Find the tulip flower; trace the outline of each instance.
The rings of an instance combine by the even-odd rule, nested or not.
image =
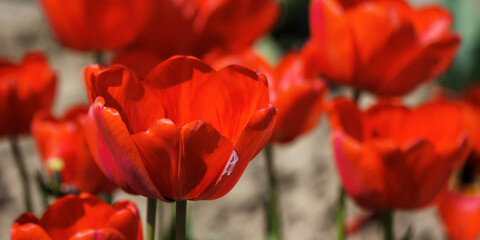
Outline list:
[[[445,231],[451,240],[476,240],[480,235],[480,203],[479,174],[480,156],[473,150],[466,163],[453,182],[453,187],[445,187],[445,190],[440,195],[437,200],[437,211],[444,226]]]
[[[46,16],[56,36],[61,44],[70,48],[81,51],[93,50],[95,51],[116,49],[127,45],[135,40],[146,25],[151,16],[154,0],[123,0],[119,1],[73,0],[66,1],[58,0],[40,0]]]
[[[102,69],[97,65],[89,66],[86,70],[86,81],[91,105],[87,122],[88,135],[87,140],[97,162],[104,174],[125,191],[164,201],[217,199],[227,193],[236,183],[249,162],[267,143],[272,133],[275,120],[276,110],[269,102],[267,82],[265,76],[239,66],[229,66],[217,72],[199,60],[191,57],[173,57],[163,62],[150,72],[143,80],[131,73],[128,69],[118,66]]]
[[[359,90],[366,90],[381,96],[398,96],[408,93],[420,84],[430,81],[446,70],[455,55],[460,42],[459,36],[451,32],[452,16],[445,10],[436,6],[431,6],[413,10],[404,0],[365,1],[329,0],[312,0],[310,8],[310,24],[311,38],[304,49],[307,65],[318,72],[328,80],[338,84],[351,86]]]
[[[5,60],[0,60],[0,136],[12,136],[20,134],[25,134],[30,132],[30,126],[34,113],[38,110],[44,108],[50,108],[53,101],[56,84],[56,79],[55,74],[48,65],[47,60],[43,54],[39,53],[29,53],[24,58],[21,63],[17,65]]]
[[[37,110],[44,108],[48,109],[52,105],[56,84],[56,78],[54,73],[50,68],[45,57],[42,53],[28,53],[19,65],[6,60],[0,60],[0,136],[9,136],[9,140],[15,162],[20,173],[24,196],[25,207],[27,211],[31,211],[32,207],[30,195],[30,189],[29,178],[23,158],[15,135],[29,133],[30,129],[30,125],[34,114]]]
[[[469,192],[462,191],[457,189],[449,192],[442,196],[440,199],[438,207],[439,214],[444,225],[448,236],[452,240],[476,240],[480,235],[480,191]]]
[[[112,207],[98,198],[82,192],[81,196],[70,195],[63,197],[47,208],[42,217],[39,219],[31,213],[26,213],[17,218],[10,230],[10,235],[12,240],[29,240],[33,239],[52,240],[59,240],[68,239],[75,240],[98,239],[109,239],[142,240],[142,229],[138,211],[134,203],[127,201],[118,201]]]
[[[269,93],[271,102],[280,110],[278,113],[273,134],[270,142],[283,143],[287,143],[292,141],[301,134],[306,133],[315,127],[319,120],[323,109],[323,100],[327,90],[326,86],[322,80],[318,77],[309,76],[305,71],[302,59],[298,53],[293,53],[287,54],[276,68],[273,67],[260,57],[256,55],[253,51],[249,50],[237,55],[217,56],[214,54],[207,56],[207,61],[212,62],[214,68],[218,68],[226,66],[229,64],[237,64],[249,67],[257,71],[266,75],[269,82]]]
[[[349,100],[341,98],[332,102],[330,116],[332,127],[333,144],[337,168],[346,192],[361,206],[367,209],[379,211],[400,209],[407,210],[420,208],[429,205],[452,175],[463,163],[469,150],[466,135],[463,130],[461,112],[456,105],[442,101],[436,101],[424,104],[415,109],[410,109],[393,100],[379,102],[364,112],[360,111],[354,103]]]
[[[184,1],[164,0],[166,1],[157,1],[153,9],[154,13],[147,26],[142,32],[138,40],[130,47],[154,52],[164,59],[176,54],[201,56],[208,52],[215,50],[227,53],[241,52],[249,47],[260,37],[273,27],[280,13],[280,8],[278,2],[274,0],[247,0],[239,1],[235,0],[207,1],[188,0]]]
[[[88,107],[78,106],[69,110],[64,117],[60,119],[56,119],[47,111],[38,112],[35,116],[32,125],[32,134],[35,140],[43,161],[47,173],[52,179],[56,171],[60,174],[62,183],[64,188],[72,189],[76,192],[86,192],[94,194],[101,193],[110,193],[115,187],[104,175],[98,167],[93,158],[88,147],[84,133],[84,127],[88,111]],[[55,164],[61,164],[60,169],[53,169]]]

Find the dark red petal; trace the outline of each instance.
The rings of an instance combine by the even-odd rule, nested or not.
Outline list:
[[[179,165],[179,181],[180,185],[179,194],[183,199],[191,199],[198,200],[202,199],[202,195],[214,188],[217,183],[223,174],[230,174],[231,169],[227,166],[228,162],[235,165],[232,161],[232,155],[235,154],[232,143],[209,124],[203,121],[195,121],[185,125],[181,130],[182,146],[182,156]]]
[[[168,119],[159,119],[145,132],[141,132],[134,135],[132,137],[142,157],[145,168],[160,194],[164,197],[175,200],[180,199],[181,196],[177,195],[179,187],[178,170],[178,162],[180,157],[180,132],[177,126]]]
[[[121,173],[125,179],[129,187],[137,193],[147,197],[163,200],[163,198],[155,187],[146,170],[137,148],[120,115],[115,109],[104,106],[104,99],[99,97],[93,105],[92,114],[100,134],[103,140],[110,151]]]

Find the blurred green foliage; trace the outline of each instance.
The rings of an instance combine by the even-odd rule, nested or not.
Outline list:
[[[461,36],[462,42],[456,58],[451,68],[441,79],[440,83],[444,86],[451,89],[459,91],[463,90],[470,84],[475,81],[480,81],[480,0],[444,0],[444,4],[450,9],[454,16],[454,28]]]

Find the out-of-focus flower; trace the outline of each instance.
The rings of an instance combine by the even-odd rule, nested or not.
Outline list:
[[[54,96],[56,84],[56,78],[54,73],[50,68],[44,55],[40,53],[29,53],[24,58],[21,64],[17,65],[5,60],[0,60],[0,136],[29,133],[30,129],[30,124],[34,114],[38,110],[44,108],[50,108],[52,104]]]
[[[464,161],[469,150],[467,143],[467,138],[462,127],[462,119],[459,108],[455,105],[447,102],[439,101],[430,102],[412,110],[405,107],[394,100],[380,102],[362,113],[352,101],[340,98],[333,101],[330,111],[333,141],[336,163],[345,189],[360,206],[371,210],[416,209],[430,204],[448,180]]]
[[[172,57],[159,65],[142,80],[123,67],[117,65],[102,70],[97,64],[86,68],[86,81],[91,105],[87,122],[88,135],[87,140],[97,162],[105,174],[125,191],[165,201],[180,200],[202,200],[219,198],[228,192],[236,183],[250,161],[265,145],[271,137],[276,117],[276,110],[269,102],[267,82],[265,76],[239,66],[229,66],[217,72],[199,60],[192,57]]]
[[[62,185],[79,192],[86,192],[94,194],[111,192],[116,186],[108,180],[100,170],[95,162],[87,144],[84,131],[84,127],[89,107],[77,106],[68,111],[64,117],[60,119],[56,119],[51,115],[49,111],[41,111],[36,114],[32,123],[32,134],[36,142],[38,149],[41,154],[44,165],[48,175],[52,177],[55,171],[60,172]],[[56,169],[52,169],[58,164],[62,164]],[[55,161],[60,161],[60,163],[55,163]]]
[[[476,190],[472,192],[464,191],[456,189],[443,194],[439,199],[438,211],[448,236],[452,240],[476,240],[480,234],[480,191]]]
[[[104,0],[100,1],[92,0],[71,0],[67,1],[57,0],[40,0],[47,18],[59,41],[66,46],[80,51],[91,50],[95,51],[119,48],[124,46],[135,40],[146,25],[152,14],[154,0]],[[159,28],[155,30],[162,32]]]
[[[61,240],[65,239],[78,240],[95,239],[142,240],[142,229],[138,211],[134,203],[127,201],[118,201],[112,207],[98,198],[82,192],[81,196],[68,195],[58,200],[50,206],[49,206],[40,219],[30,213],[26,213],[20,216],[14,223],[10,230],[10,235],[12,240],[30,240],[34,239],[49,240]]]
[[[215,49],[227,53],[240,52],[248,48],[261,36],[271,29],[279,16],[280,8],[278,2],[274,0],[190,0],[182,1],[166,0],[156,2],[153,14],[147,26],[139,38],[131,47],[152,51],[165,59],[173,55],[192,55],[200,57],[204,54]]]
[[[460,42],[460,38],[450,31],[452,19],[451,15],[445,10],[436,6],[425,7],[417,10],[412,9],[407,3],[401,0],[354,1],[338,0],[312,0],[310,8],[310,20],[311,38],[304,49],[308,65],[317,71],[328,80],[340,84],[352,86],[360,90],[368,90],[375,94],[385,96],[402,95],[412,90],[419,85],[435,78],[449,66],[455,54]]]
[[[305,73],[302,59],[298,53],[291,53],[286,55],[275,69],[252,51],[249,50],[237,55],[230,55],[219,57],[213,54],[207,57],[209,62],[211,62],[213,67],[219,69],[230,64],[237,64],[249,67],[257,71],[266,75],[269,82],[270,101],[279,109],[271,142],[287,143],[293,140],[301,134],[309,131],[315,127],[319,120],[323,111],[323,100],[327,90],[326,86],[322,80],[318,77],[310,77]]]

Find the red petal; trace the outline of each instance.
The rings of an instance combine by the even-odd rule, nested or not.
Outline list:
[[[134,240],[136,238],[128,238],[124,237],[121,233],[114,229],[108,228],[102,228],[104,229],[92,230],[87,230],[81,231],[77,233],[68,240],[126,240],[130,239]]]
[[[292,140],[300,134],[309,131],[317,124],[319,119],[320,119],[323,108],[323,98],[326,92],[325,86],[320,82],[318,82],[317,86],[309,85],[308,84],[301,86],[292,87],[287,91],[280,93],[274,104],[279,109],[274,132],[272,136],[272,141],[277,142],[288,142]]]
[[[102,139],[98,139],[98,141],[103,140],[110,151],[117,164],[118,168],[125,179],[129,187],[137,193],[147,197],[164,200],[152,182],[143,164],[142,160],[135,144],[119,114],[115,109],[104,106],[104,102],[103,98],[99,97],[91,108],[92,108],[92,114]],[[101,150],[106,151],[106,149],[99,149]]]
[[[168,119],[159,119],[152,125],[148,131],[135,134],[132,137],[142,157],[145,168],[160,194],[165,198],[176,200],[180,199],[181,196],[177,196],[179,187],[178,182],[178,160],[180,157],[179,148],[180,150],[180,132],[176,125]]]
[[[10,230],[10,234],[11,240],[34,240],[32,239],[39,240],[52,240],[52,239],[45,231],[42,227],[36,224],[32,223],[26,223],[21,225],[17,226],[14,225]]]
[[[473,195],[457,191],[452,191],[442,196],[438,206],[438,211],[448,235],[451,239],[459,239],[470,240],[477,239],[480,235],[480,227],[478,223],[480,220],[480,196],[478,192]]]
[[[452,17],[448,11],[442,8],[436,6],[432,6],[423,8],[415,12],[413,19],[415,26],[420,37],[421,41],[425,45],[437,40],[446,34],[450,35],[450,30],[452,23]]]
[[[54,239],[61,239],[68,238],[75,235],[78,232],[88,229],[97,229],[105,227],[108,220],[114,212],[111,207],[100,199],[87,194],[83,194],[78,197],[73,195],[69,195],[58,200],[47,209],[40,220],[40,224],[50,235]]]
[[[92,100],[99,96],[104,97],[106,106],[116,109],[120,114],[130,133],[134,133],[144,131],[156,120],[164,117],[164,111],[162,107],[159,103],[159,100],[136,76],[127,69],[120,66],[112,66],[103,70],[98,69],[96,65],[86,68],[86,74],[90,74],[90,80],[87,75],[86,82],[90,81],[90,97]],[[137,113],[142,111],[142,115]]]
[[[113,228],[119,231],[126,240],[132,239],[141,240],[142,238],[142,230],[141,223],[137,208],[134,203],[125,200],[121,200],[123,201],[116,202],[113,207],[116,211],[111,217],[108,223],[108,227]]]
[[[239,138],[230,158],[225,167],[223,172],[215,186],[197,200],[210,200],[220,198],[230,191],[235,185],[241,176],[250,161],[260,152],[270,139],[276,119],[276,109],[270,104],[268,108],[257,110],[252,117]]]
[[[326,77],[330,80],[342,83],[346,83],[352,78],[354,70],[355,59],[354,42],[346,19],[341,5],[336,0],[312,0],[310,7],[310,31],[312,35],[312,42],[314,46],[316,58],[318,61],[317,66]]]
[[[84,131],[85,131],[85,134],[89,148],[98,166],[107,177],[119,187],[125,191],[133,194],[135,193],[133,189],[128,185],[127,181],[120,170],[111,152],[105,142],[98,128],[94,118],[94,111],[95,105],[92,105],[90,108]]]

